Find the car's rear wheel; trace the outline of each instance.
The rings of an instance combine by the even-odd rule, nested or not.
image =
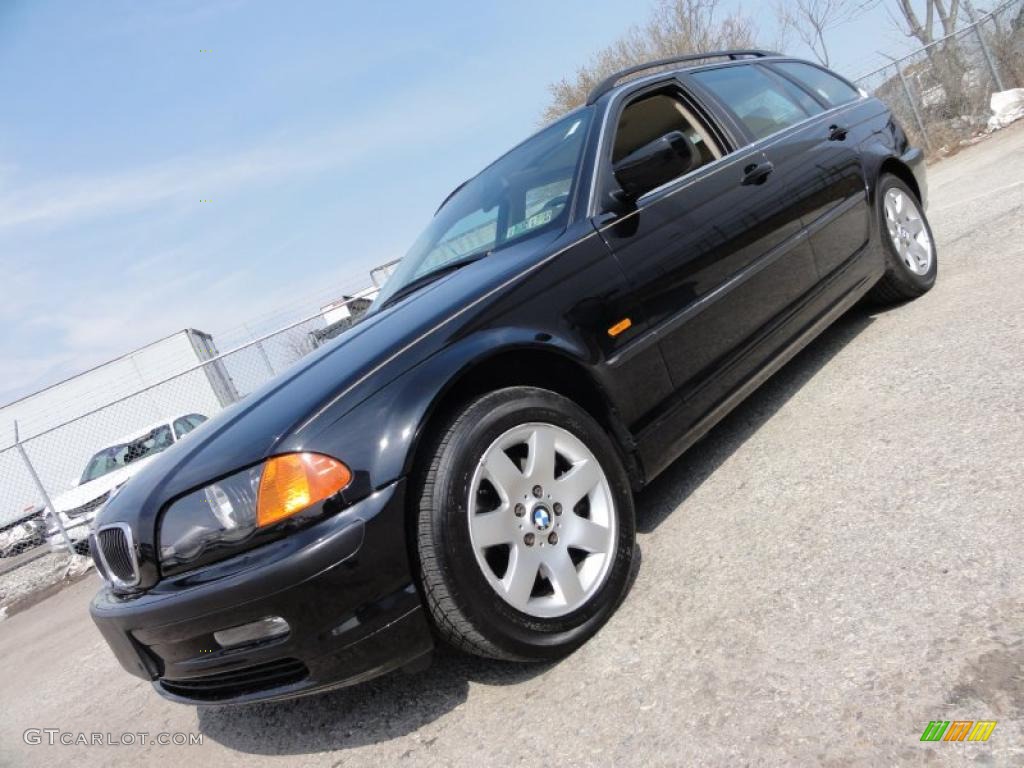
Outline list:
[[[551,660],[571,652],[597,631],[619,603],[627,587],[635,543],[634,513],[628,479],[612,441],[590,415],[566,398],[544,389],[514,387],[483,395],[462,408],[435,442],[418,480],[417,549],[424,596],[439,634],[455,646],[478,655],[517,660]]]
[[[935,282],[937,273],[937,256],[933,234],[917,196],[902,180],[887,173],[880,178],[877,197],[879,229],[886,257],[886,272],[871,291],[871,298],[882,303],[894,303],[916,298],[931,289]]]

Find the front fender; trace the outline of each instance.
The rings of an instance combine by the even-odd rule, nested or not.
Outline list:
[[[334,422],[323,426],[307,443],[306,449],[331,455],[346,463],[357,476],[366,477],[366,491],[386,485],[405,475],[412,462],[412,453],[435,406],[468,369],[505,352],[533,349],[556,353],[585,366],[592,354],[582,345],[568,339],[558,339],[532,329],[506,327],[481,330],[447,346],[403,374]]]
[[[906,182],[910,183],[911,179],[906,176],[906,171],[912,177],[920,192],[923,207],[927,207],[927,184],[925,154],[922,149],[911,144],[906,133],[890,113],[885,126],[873,132],[859,147],[869,183],[869,196],[873,206],[875,202],[874,194],[877,187],[876,183],[885,165],[898,164],[904,173]]]

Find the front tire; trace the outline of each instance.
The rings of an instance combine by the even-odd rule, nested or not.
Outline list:
[[[420,580],[435,626],[444,639],[456,647],[478,655],[511,660],[551,660],[569,654],[594,634],[615,610],[628,587],[635,545],[635,525],[632,497],[626,472],[611,440],[592,417],[568,399],[549,391],[530,387],[513,387],[480,396],[461,409],[434,443],[418,479],[416,538]]]
[[[886,258],[886,272],[873,288],[870,297],[879,303],[890,304],[915,299],[933,288],[937,274],[937,257],[934,238],[929,224],[916,195],[902,180],[890,173],[880,177],[876,198],[879,233]]]

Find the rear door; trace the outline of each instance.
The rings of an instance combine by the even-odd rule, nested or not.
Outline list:
[[[706,86],[741,123],[753,145],[762,148],[771,162],[788,176],[789,204],[797,209],[813,248],[820,277],[826,278],[862,248],[868,241],[870,218],[864,173],[857,148],[858,138],[850,122],[850,104],[861,99],[853,87],[817,67],[801,62],[779,62],[738,67],[723,67],[695,73],[694,78]],[[755,88],[782,94],[797,104],[806,117],[792,126],[785,126],[766,118],[765,105],[750,97]]]
[[[864,170],[859,150],[860,143],[869,138],[867,126],[858,116],[864,113],[858,107],[864,100],[857,88],[827,70],[809,63],[794,61],[765,65],[808,92],[825,110],[804,133],[804,147],[808,164],[820,169],[813,182],[817,192],[811,208],[804,216],[822,275],[829,275],[867,244],[870,236],[871,217]]]
[[[762,148],[742,146],[728,127],[718,123],[678,81],[649,87],[628,97],[610,115],[608,145],[604,149],[605,183],[614,185],[612,162],[671,129],[687,132],[701,150],[701,163],[680,177],[639,196],[632,209],[599,215],[595,222],[632,283],[637,303],[642,309],[649,327],[621,352],[623,357],[654,340],[660,345],[683,408],[671,431],[686,427],[704,406],[685,407],[702,391],[716,392],[731,385],[720,375],[727,370],[743,371],[744,354],[759,342],[766,326],[817,282],[814,258],[807,241],[801,238],[800,208],[788,202],[795,180],[788,166],[771,165]],[[775,118],[787,124],[806,118],[796,105],[784,99]]]

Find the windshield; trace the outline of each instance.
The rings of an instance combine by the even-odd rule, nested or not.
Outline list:
[[[161,425],[145,435],[129,442],[104,448],[89,460],[80,482],[84,484],[123,467],[135,461],[160,452],[167,448],[174,442],[169,425]]]
[[[538,133],[509,152],[453,193],[410,249],[381,291],[374,306],[380,307],[405,286],[452,263],[475,255],[493,251],[542,232],[565,226],[591,110],[574,113]]]

